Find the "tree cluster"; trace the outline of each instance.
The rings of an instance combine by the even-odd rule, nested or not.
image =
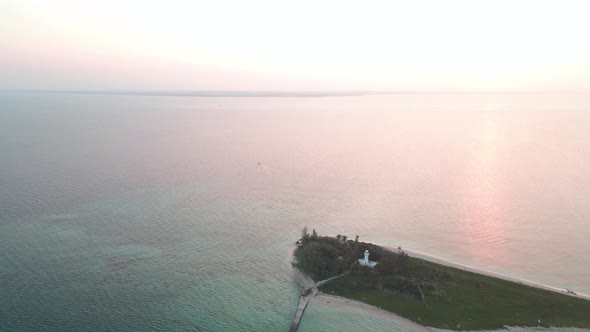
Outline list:
[[[296,262],[294,266],[311,276],[315,280],[322,280],[342,273],[348,269],[354,260],[354,249],[352,244],[341,237],[336,238],[319,236],[314,229],[310,235],[306,227],[302,232],[301,245],[296,249],[295,254]]]
[[[294,266],[309,275],[315,280],[321,280],[341,274],[352,267],[356,267],[357,272],[362,270],[366,273],[395,273],[404,270],[389,266],[392,264],[403,264],[404,258],[397,258],[395,254],[389,252],[376,245],[358,241],[358,235],[354,240],[348,240],[347,236],[341,235],[334,237],[319,236],[314,229],[310,234],[306,226],[302,231],[300,245],[295,252],[296,261]],[[379,262],[378,267],[384,257],[388,257],[384,271],[357,266],[357,259],[363,258],[365,250],[369,250],[370,255],[369,260]],[[407,254],[405,260],[407,264]]]
[[[398,254],[394,253],[386,253],[380,257],[379,263],[376,267],[377,271],[382,275],[408,275],[410,266],[409,262],[409,258],[407,254],[403,252]]]

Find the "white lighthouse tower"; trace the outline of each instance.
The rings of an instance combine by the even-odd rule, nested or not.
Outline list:
[[[359,264],[364,266],[368,266],[372,268],[377,264],[377,262],[369,260],[369,256],[370,254],[368,250],[365,250],[364,254],[364,258],[358,259]]]

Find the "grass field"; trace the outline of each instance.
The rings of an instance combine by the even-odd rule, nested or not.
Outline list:
[[[410,257],[410,267],[436,276],[435,287],[423,282],[422,292],[424,297],[403,290],[399,285],[402,280],[398,276],[369,273],[353,273],[331,281],[320,288],[322,292],[341,296],[367,303],[398,314],[423,325],[456,330],[485,329],[495,329],[507,326],[581,327],[590,329],[590,301],[491,277],[465,271]]]

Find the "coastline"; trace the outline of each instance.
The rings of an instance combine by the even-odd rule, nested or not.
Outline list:
[[[370,304],[349,298],[319,292],[309,300],[309,305],[326,307],[346,312],[350,311],[359,313],[392,322],[392,325],[413,331],[428,332],[451,332],[451,330],[422,325],[395,313]],[[590,295],[580,293],[574,294],[567,293],[564,289],[496,272],[486,270],[450,261],[437,257],[412,250],[407,250],[402,248],[402,250],[410,256],[427,261],[473,273],[508,281],[532,287],[587,300],[590,300]],[[495,330],[472,330],[475,331],[497,331],[520,332],[531,331],[546,332],[550,331],[563,332],[588,332],[590,329],[585,328],[565,327],[543,327],[535,326],[531,327],[509,326],[504,326],[504,328]],[[304,273],[294,267],[294,279],[306,289],[314,285],[314,281]],[[384,249],[393,252],[398,252],[400,248],[390,245],[386,245],[375,243],[374,244]]]
[[[412,331],[423,332],[452,332],[452,330],[441,329],[420,325],[414,322],[396,314],[362,302],[338,296],[321,293],[312,298],[309,305],[312,306],[320,306],[333,308],[341,310],[362,312],[364,314],[381,318],[392,322],[392,323]],[[474,330],[472,331],[517,332],[588,332],[590,329],[555,327],[514,327],[508,326],[504,329],[492,330]]]
[[[551,291],[570,296],[583,299],[590,300],[590,295],[581,293],[572,294],[567,293],[565,289],[552,286],[521,278],[473,267],[466,265],[450,261],[434,256],[412,250],[408,250],[403,248],[401,249],[410,256],[414,257],[435,263],[463,270],[465,271],[483,275],[509,281],[533,287]],[[375,244],[387,250],[394,252],[398,252],[398,247],[390,245],[384,245],[376,242]]]
[[[423,332],[431,332],[436,330],[429,327],[423,326],[396,314],[362,302],[339,296],[325,294],[321,292],[311,299],[310,304],[312,306],[321,306],[342,309],[348,311],[356,311],[373,316],[375,316],[390,321],[395,324],[412,331]]]
[[[567,293],[566,288],[561,288],[522,278],[517,277],[502,273],[487,270],[459,263],[441,258],[433,255],[402,247],[403,252],[404,252],[410,256],[428,261],[434,263],[455,268],[474,273],[509,281],[533,287],[551,291],[570,296],[583,299],[590,300],[590,294],[577,292],[574,288],[575,294]],[[369,242],[389,251],[396,253],[399,251],[399,246],[390,244],[386,244],[375,242]],[[328,235],[326,236],[335,237],[332,235]],[[294,254],[292,250],[290,254]]]
[[[293,277],[297,283],[301,285],[304,289],[313,288],[316,284],[311,277],[307,275],[298,269],[294,267],[292,267],[293,273]],[[290,248],[289,255],[290,258],[289,261],[291,265],[294,261],[294,252],[296,248],[296,244]]]

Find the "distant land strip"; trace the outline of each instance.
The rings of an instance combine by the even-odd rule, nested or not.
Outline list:
[[[53,90],[31,89],[14,89],[10,90],[0,90],[0,92],[9,93],[28,93],[51,94],[76,94],[99,95],[117,95],[158,96],[189,97],[329,97],[362,96],[395,95],[449,94],[517,94],[540,93],[550,93],[552,92],[534,91],[249,91],[227,90]],[[572,93],[584,93],[582,92],[569,92]]]

